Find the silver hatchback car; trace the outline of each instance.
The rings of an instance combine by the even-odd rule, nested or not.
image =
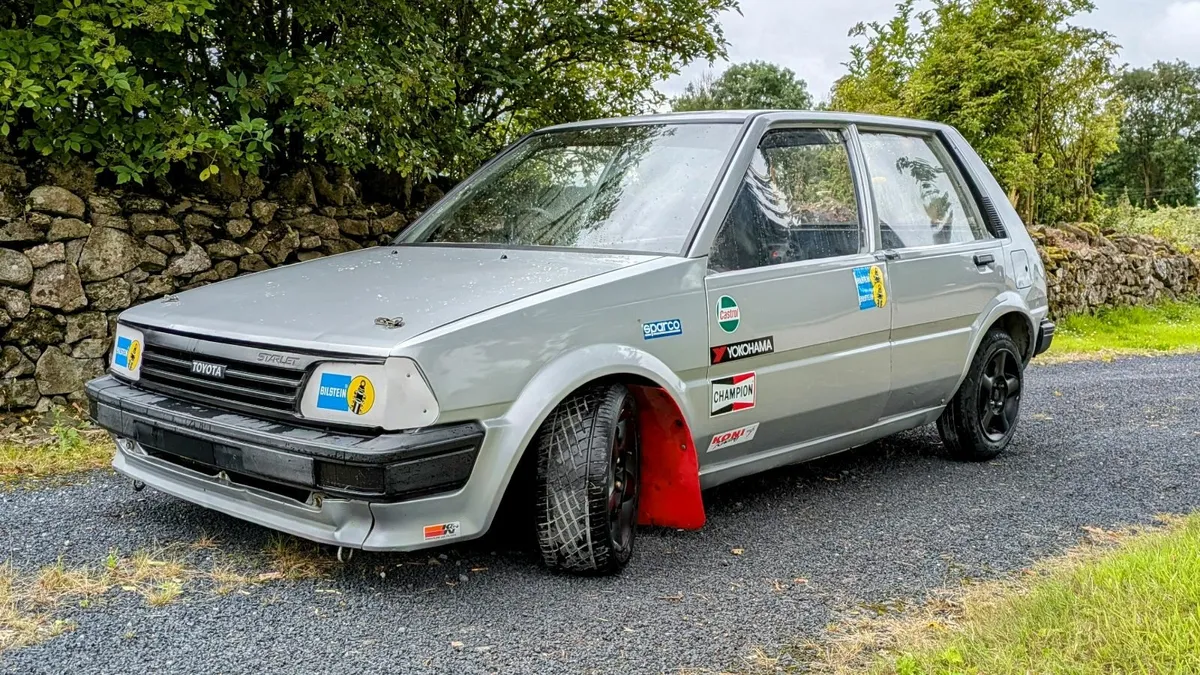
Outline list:
[[[413,550],[478,537],[488,530],[504,497],[524,503],[546,565],[575,572],[613,572],[630,560],[637,524],[699,529],[706,519],[700,490],[749,474],[849,449],[935,420],[950,456],[968,460],[992,459],[1008,445],[1016,427],[1026,364],[1052,341],[1043,266],[1020,219],[979,157],[953,128],[927,122],[831,113],[767,111],[664,115],[569,124],[537,131],[488,162],[388,245],[243,276],[128,309],[119,318],[109,375],[88,383],[92,417],[117,437],[116,470],[171,495],[259,524],[330,545],[373,550]]]

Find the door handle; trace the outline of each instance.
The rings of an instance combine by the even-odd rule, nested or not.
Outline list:
[[[992,264],[996,261],[994,255],[990,254],[976,254],[973,259],[976,266],[981,267],[987,266]]]
[[[900,258],[900,254],[894,250],[890,249],[884,249],[886,250],[877,251],[873,256],[878,260],[897,260]]]

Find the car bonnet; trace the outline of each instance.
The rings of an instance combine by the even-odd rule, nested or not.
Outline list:
[[[123,322],[204,337],[300,349],[382,355],[403,341],[473,314],[560,286],[657,258],[661,256],[546,249],[503,249],[487,247],[417,245],[372,248],[268,270],[169,296],[129,309],[120,316]]]

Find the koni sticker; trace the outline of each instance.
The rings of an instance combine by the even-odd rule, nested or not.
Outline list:
[[[887,293],[883,269],[878,265],[855,268],[853,272],[856,286],[860,310],[865,310],[885,307],[887,303]]]
[[[643,323],[643,328],[644,340],[649,340],[668,337],[678,336],[683,334],[681,319],[670,319]]]
[[[129,371],[133,371],[137,370],[140,360],[141,345],[139,341],[126,337],[122,336],[117,338],[116,348],[114,354],[114,364]]]
[[[457,537],[460,530],[460,521],[424,526],[423,531],[424,540],[429,541]]]
[[[731,430],[714,435],[711,440],[707,452],[712,452],[733,446],[753,440],[759,426],[759,422],[750,425]]]
[[[727,333],[734,333],[740,325],[740,309],[736,301],[731,296],[721,296],[718,301],[716,307],[716,316],[718,324],[723,331]]]
[[[754,408],[756,401],[756,376],[754,372],[750,372],[723,378],[711,380],[711,404],[710,415],[714,417],[746,410]]]
[[[319,385],[318,397],[316,407],[322,409],[349,412],[359,415],[364,415],[372,408],[375,398],[375,392],[372,382],[366,377],[332,373],[322,373]]]
[[[714,365],[731,362],[751,357],[773,353],[774,349],[773,336],[767,336],[762,338],[717,346],[710,348],[710,364]]]

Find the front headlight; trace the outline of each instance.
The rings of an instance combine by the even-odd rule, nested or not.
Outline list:
[[[140,369],[144,344],[144,337],[141,331],[128,326],[118,323],[116,330],[110,363],[110,368],[114,373],[128,380],[138,380],[140,376]]]
[[[431,390],[414,362],[406,358],[390,358],[383,364],[360,364],[349,362],[327,362],[319,364],[310,376],[301,400],[301,413],[306,419],[384,428],[390,430],[411,429],[433,425],[440,411]]]

